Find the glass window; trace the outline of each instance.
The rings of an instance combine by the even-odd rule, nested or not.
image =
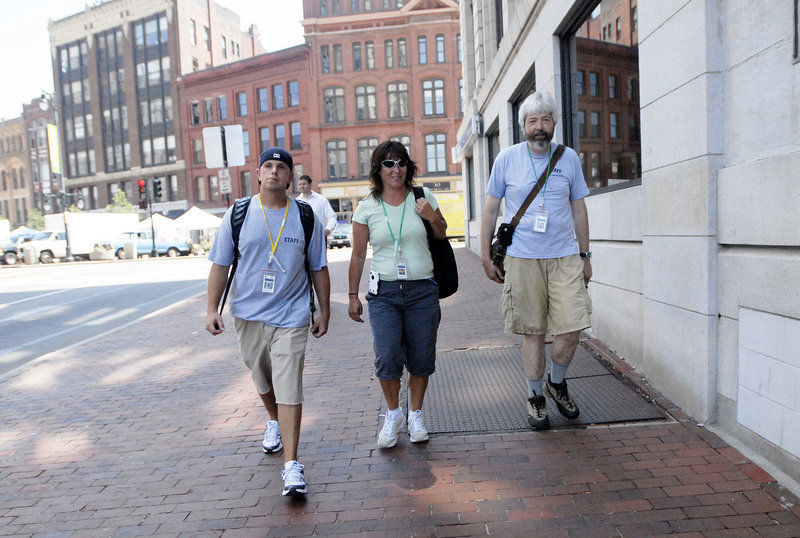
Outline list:
[[[446,150],[445,137],[444,133],[433,133],[425,136],[425,148],[427,169],[429,173],[446,172]]]
[[[423,82],[423,115],[437,115],[445,113],[444,106],[444,83],[442,79],[430,79]]]
[[[576,92],[578,96],[584,95],[585,90],[584,89],[584,71],[578,70],[575,74],[575,84]]]
[[[418,36],[418,48],[419,64],[422,65],[427,64],[427,38],[424,36]]]
[[[330,54],[328,45],[322,45],[320,50],[321,54],[321,67],[323,73],[331,73],[330,60]]]
[[[260,141],[260,148],[259,153],[263,152],[267,148],[273,146],[270,142],[270,127],[262,127],[259,129]]]
[[[242,196],[246,196],[251,194],[252,187],[251,184],[251,171],[241,171],[240,174],[240,192]]]
[[[238,92],[237,94],[238,116],[242,117],[247,116],[247,96],[245,92]]]
[[[388,115],[390,118],[409,117],[409,105],[408,84],[405,82],[394,82],[387,85],[388,109]]]
[[[594,72],[590,72],[589,77],[589,95],[593,97],[600,97],[600,93],[599,80],[600,78],[598,73]]]
[[[250,157],[250,153],[249,134],[247,130],[243,130],[242,134],[243,138],[243,152],[245,157]]]
[[[196,23],[194,19],[190,19],[190,40],[192,45],[196,45],[197,43],[196,27]]]
[[[353,71],[358,71],[362,69],[362,50],[360,42],[352,42]]]
[[[286,148],[285,130],[285,126],[283,124],[275,125],[275,144],[277,147]]]
[[[300,102],[299,95],[299,81],[291,81],[288,83],[289,89],[289,106],[292,107],[299,106]]]
[[[375,58],[374,43],[371,41],[367,41],[365,44],[365,55],[366,69],[371,70],[375,69]]]
[[[611,112],[609,117],[610,129],[610,136],[613,140],[619,138],[619,133],[618,129],[619,117],[618,113]]]
[[[342,44],[335,44],[333,48],[334,64],[334,72],[343,72],[343,63]]]
[[[358,147],[358,169],[359,175],[363,178],[368,178],[370,171],[370,162],[372,153],[378,144],[378,139],[371,137],[369,138],[365,138],[359,139],[357,143]]]
[[[211,37],[210,30],[208,27],[204,26],[203,28],[204,32],[204,41],[206,50],[210,52],[211,50]]]
[[[226,120],[228,116],[227,115],[227,101],[226,96],[217,96],[217,104],[218,116],[220,120]]]
[[[586,138],[586,114],[584,110],[579,110],[577,115],[578,123],[578,134],[579,138]]]
[[[445,44],[444,35],[436,35],[436,58],[437,63],[445,63]]]
[[[214,201],[219,199],[219,188],[218,179],[216,175],[209,175],[209,200]]]
[[[200,122],[200,113],[199,102],[194,101],[190,103],[190,111],[191,125],[198,125]],[[145,118],[146,117],[145,113],[142,113],[142,117]],[[144,123],[144,119],[142,124],[147,125],[147,123]],[[143,101],[142,105],[146,105]]]
[[[347,179],[347,145],[345,140],[332,140],[327,142],[326,147],[326,159],[329,179]]]
[[[394,68],[394,44],[392,40],[384,40],[384,48],[385,68]]]
[[[399,67],[407,67],[407,43],[405,38],[401,38],[397,40],[397,62]]]
[[[203,142],[202,138],[192,138],[193,160],[193,164],[203,164]]]
[[[319,0],[319,11],[321,16],[325,16],[328,15],[328,0]]]
[[[326,88],[323,92],[324,111],[325,123],[340,122],[345,120],[345,111],[344,88],[338,87],[333,87],[329,88]]]
[[[362,120],[377,119],[376,93],[376,87],[372,85],[362,85],[357,87],[355,92],[356,96],[356,119]]]
[[[205,98],[204,100],[205,122],[214,122],[213,98]]]
[[[269,110],[268,101],[269,99],[268,94],[268,90],[266,87],[257,89],[258,103],[258,112],[266,112]]]
[[[291,138],[291,149],[302,149],[301,130],[301,122],[290,122]]]
[[[591,128],[590,137],[595,138],[600,138],[601,134],[600,125],[600,113],[593,110],[590,114],[590,124]]]
[[[221,36],[221,50],[223,59],[227,59],[227,41],[225,36]]]
[[[275,110],[278,110],[284,108],[283,84],[276,84],[272,86],[273,102],[273,106]]]
[[[458,34],[457,35],[457,60],[460,64],[462,61],[462,42],[460,33]]]
[[[608,80],[609,89],[608,90],[608,95],[609,99],[617,99],[617,75],[609,75]]]

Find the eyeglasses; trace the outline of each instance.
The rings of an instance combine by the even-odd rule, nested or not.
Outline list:
[[[408,159],[404,159],[396,160],[387,159],[380,162],[384,168],[391,169],[396,166],[401,167],[406,167],[408,163]]]

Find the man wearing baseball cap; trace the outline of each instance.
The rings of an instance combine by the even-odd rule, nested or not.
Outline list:
[[[241,354],[269,416],[262,446],[265,453],[272,454],[284,450],[283,495],[303,496],[307,489],[302,465],[297,460],[303,397],[302,377],[308,332],[317,338],[326,334],[330,316],[330,284],[326,255],[326,241],[321,222],[316,218],[308,250],[309,267],[319,306],[319,314],[312,324],[309,300],[309,279],[305,267],[305,239],[299,204],[304,203],[287,197],[287,189],[293,180],[293,159],[285,149],[273,147],[262,152],[257,173],[260,187],[259,193],[251,197],[238,242],[240,257],[234,278],[230,306]],[[208,257],[213,263],[209,276],[206,330],[214,336],[225,330],[222,316],[217,311],[226,283],[229,267],[234,262],[234,245],[231,228],[232,207],[225,214]]]

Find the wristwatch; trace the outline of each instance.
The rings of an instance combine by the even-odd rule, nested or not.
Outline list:
[[[581,252],[579,253],[580,257],[587,259],[590,259],[592,254],[591,251],[586,251],[588,252]]]

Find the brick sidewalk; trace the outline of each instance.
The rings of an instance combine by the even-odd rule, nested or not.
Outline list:
[[[309,345],[305,382],[306,397],[300,451],[310,488],[305,502],[281,497],[281,456],[265,456],[259,447],[266,417],[239,357],[229,316],[227,332],[214,339],[203,330],[205,298],[198,298],[109,336],[52,354],[44,361],[0,383],[0,535],[77,537],[92,536],[301,536],[305,535],[430,536],[637,536],[682,533],[697,536],[800,536],[800,509],[794,496],[716,435],[701,427],[657,393],[650,394],[676,418],[676,422],[540,432],[432,436],[429,444],[412,446],[404,436],[392,451],[375,448],[382,397],[373,375],[369,327],[347,319],[346,261],[331,261],[333,309],[331,333]],[[519,345],[518,338],[503,334],[497,306],[500,287],[486,280],[473,253],[457,248],[462,291],[444,302],[439,346],[441,350]],[[586,344],[623,374],[627,367],[597,340]],[[640,378],[638,389],[652,391]]]

